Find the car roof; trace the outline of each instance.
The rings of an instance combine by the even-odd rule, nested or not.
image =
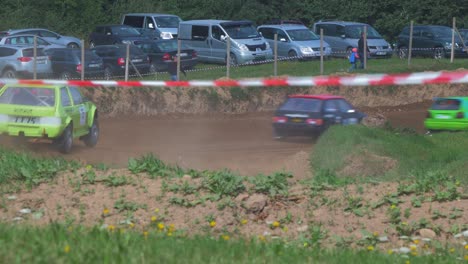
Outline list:
[[[37,30],[42,30],[54,32],[54,31],[48,29],[42,28],[27,28],[23,29],[9,29],[7,32],[11,34],[11,33],[24,31]]]
[[[267,27],[272,28],[276,28],[288,30],[295,29],[310,29],[306,27],[307,26],[296,24],[279,24],[281,25],[275,24],[265,24],[260,26],[257,28],[262,28]]]
[[[435,100],[440,99],[455,99],[468,101],[468,97],[458,96],[450,96],[448,97],[436,97],[434,98]]]
[[[130,26],[129,26],[125,24],[99,24],[101,25],[96,25],[96,29],[98,27],[126,27],[135,28]]]
[[[359,22],[345,21],[319,21],[315,23],[318,24],[337,24],[345,26],[350,25],[366,25],[368,24]]]
[[[344,99],[344,97],[340,96],[333,95],[329,94],[319,94],[315,95],[301,94],[295,94],[287,96],[290,98],[296,98],[313,99],[325,100],[336,99]]]
[[[8,44],[0,45],[0,47],[14,48],[17,49],[33,49],[34,47],[33,45],[25,43],[26,44]],[[38,45],[37,49],[43,49],[43,45]]]
[[[192,24],[196,25],[201,24],[218,24],[226,22],[231,22],[231,20],[221,20],[208,19],[204,20],[190,20],[181,22],[181,24]]]
[[[178,17],[178,16],[173,14],[157,13],[130,13],[123,15],[126,16],[169,16]]]

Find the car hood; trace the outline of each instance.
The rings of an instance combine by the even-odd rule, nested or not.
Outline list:
[[[159,31],[164,32],[168,32],[172,34],[173,34],[173,35],[178,33],[178,28],[159,28],[158,27]]]
[[[320,40],[310,40],[308,41],[293,41],[298,44],[300,45],[298,46],[307,47],[312,47],[317,48],[315,47],[320,47]],[[324,47],[330,47],[328,43],[324,41],[323,44]]]
[[[265,39],[261,38],[263,37],[257,37],[259,38],[243,39],[231,39],[234,41],[240,44],[251,45],[260,45],[264,43],[266,43]]]

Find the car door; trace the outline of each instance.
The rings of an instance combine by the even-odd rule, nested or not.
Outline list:
[[[275,47],[274,40],[274,35],[273,30],[275,29],[268,27],[261,27],[263,28],[258,28],[258,30],[257,30],[268,43],[270,46],[273,52],[275,52],[274,47]]]
[[[57,34],[53,32],[46,30],[37,30],[37,35],[41,37],[47,41],[51,43],[60,44],[62,44],[59,39],[60,39],[60,36]]]
[[[343,99],[334,100],[336,103],[341,116],[341,124],[346,125],[358,124],[361,120],[363,118],[362,113],[358,112],[354,108],[350,103]]]
[[[424,40],[421,36],[421,28],[417,27],[416,26],[413,30],[412,52],[413,55],[419,55],[424,54],[425,51],[421,48],[424,46]]]
[[[289,56],[289,54],[288,54],[291,49],[291,45],[290,40],[288,36],[284,30],[280,29],[276,29],[274,33],[278,34],[277,35],[277,43],[278,55],[284,57]],[[296,56],[300,56],[301,55],[297,53],[297,51],[296,50]]]
[[[337,100],[332,99],[330,100],[326,100],[323,105],[323,116],[324,122],[326,126],[337,124],[341,124],[342,122],[342,114],[340,110],[339,111],[339,106],[337,102]]]
[[[191,39],[190,41],[185,43],[197,51],[199,59],[205,61],[212,61],[211,57],[211,48],[209,39],[209,26],[201,25],[192,25],[191,35]]]
[[[211,37],[209,41],[210,41],[211,51],[211,56],[213,61],[221,62],[225,62],[225,58],[227,57],[227,46],[226,41],[221,39],[221,35],[226,36],[228,35],[219,27],[220,26],[215,25],[211,26]]]
[[[70,85],[69,89],[73,104],[73,109],[72,113],[73,125],[74,123],[73,129],[74,135],[79,136],[86,134],[88,130],[87,123],[87,114],[89,110],[88,105],[84,103],[83,97],[80,91],[77,87],[71,86]]]
[[[69,91],[67,87],[61,87],[60,89],[60,93],[61,105],[66,115],[70,117],[71,118],[73,123],[74,123],[74,114],[75,114],[73,110],[74,110],[71,97],[70,96]]]

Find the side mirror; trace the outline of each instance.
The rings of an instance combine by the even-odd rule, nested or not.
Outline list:
[[[225,41],[227,37],[225,35],[221,35],[220,38],[222,41]]]
[[[107,32],[106,35],[112,35],[112,33],[111,32]]]
[[[345,37],[346,39],[346,35],[344,34],[343,33],[340,37],[344,39]]]
[[[288,41],[284,38],[280,38],[280,41],[282,42],[286,42]]]
[[[154,29],[154,27],[153,23],[149,23],[148,26],[150,29]]]

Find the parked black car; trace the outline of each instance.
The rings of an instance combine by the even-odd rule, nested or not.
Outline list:
[[[136,29],[130,26],[126,25],[100,25],[95,27],[94,31],[90,34],[89,38],[90,42],[90,47],[94,47],[100,45],[125,44],[135,44],[141,41],[145,40],[149,40],[149,37],[143,35]]]
[[[49,49],[45,51],[51,60],[54,76],[63,79],[77,79],[81,77],[81,72],[83,69],[83,64],[81,60],[81,49],[59,48],[57,49]],[[103,59],[98,56],[90,50],[85,50],[84,63],[85,64],[84,69],[85,78],[91,77],[95,77],[103,74],[104,70],[104,66]]]
[[[177,48],[178,50],[177,40],[159,40],[155,41],[149,41],[141,42],[136,45],[138,47],[145,53],[149,56],[150,61],[151,65],[150,68],[150,72],[167,71],[169,66],[169,63],[173,63],[174,58],[177,56]],[[198,59],[196,51],[182,44],[180,53],[181,61],[181,69],[191,69],[198,63]]]
[[[429,56],[438,59],[450,57],[452,42],[452,29],[446,26],[424,25],[413,26],[412,55],[417,56]],[[408,53],[410,34],[410,27],[405,27],[397,38],[397,44],[398,54],[400,58],[407,58]],[[464,51],[463,42],[457,34],[455,34],[455,43],[454,52],[456,57],[461,57],[468,56],[468,53]]]
[[[277,109],[273,118],[273,133],[276,139],[291,136],[316,136],[326,130],[329,126],[337,124],[346,125],[359,124],[366,115],[358,111],[348,102],[342,96],[326,95],[290,95],[284,103]]]
[[[108,80],[116,76],[122,77],[125,76],[126,57],[127,45],[103,45],[101,46],[97,46],[91,49],[94,53],[103,59],[104,65],[104,77]],[[149,71],[150,65],[148,56],[140,49],[134,45],[130,45],[129,50],[129,74],[136,74],[134,73],[147,74]]]

